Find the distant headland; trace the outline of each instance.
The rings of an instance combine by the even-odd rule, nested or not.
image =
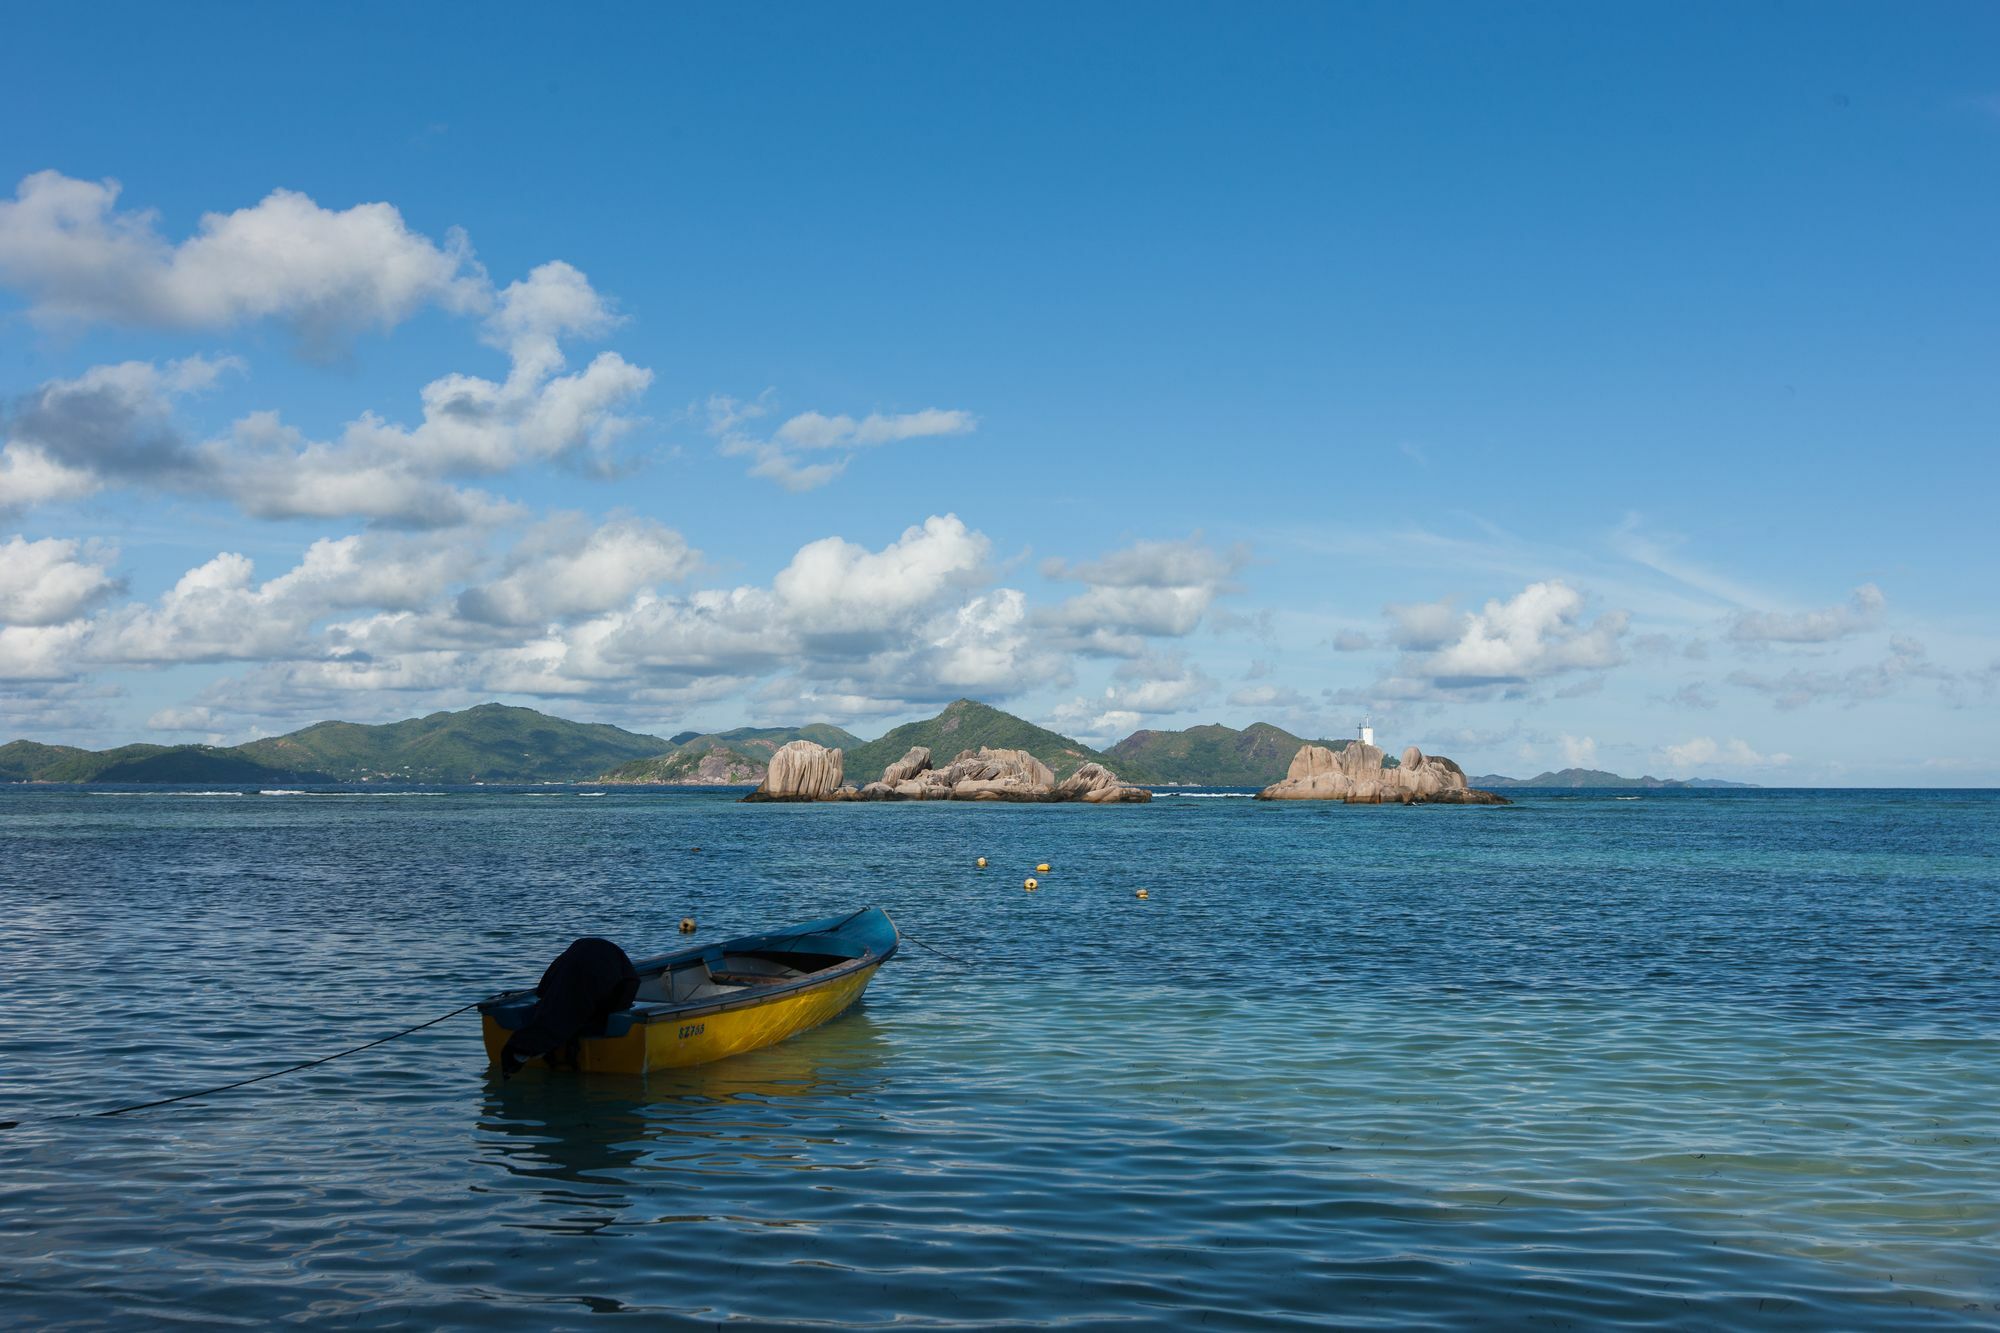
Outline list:
[[[832,723],[682,732],[665,737],[551,716],[533,709],[492,703],[381,724],[323,721],[290,733],[231,746],[133,744],[102,751],[19,740],[0,746],[0,782],[283,785],[322,783],[519,784],[554,783],[757,787],[765,783],[778,752],[800,741],[843,753],[841,786],[854,777],[856,798],[885,779],[894,796],[877,791],[867,799],[936,799],[936,787],[995,781],[1016,794],[1045,786],[1053,793],[1089,765],[1097,769],[1069,790],[1193,786],[1269,789],[1291,782],[1303,750],[1339,756],[1360,739],[1311,739],[1262,721],[1239,729],[1213,724],[1178,730],[1140,730],[1102,750],[977,701],[960,698],[930,718],[901,725],[870,742]],[[1457,774],[1469,791],[1532,787],[1718,787],[1743,785],[1701,779],[1625,778],[1592,770],[1571,769],[1527,779]],[[1385,754],[1374,769],[1357,760],[1357,772],[1392,772],[1403,765]],[[1399,799],[1400,779],[1376,779],[1386,799]],[[977,773],[967,761],[986,753]],[[1425,756],[1425,764],[1450,764],[1437,756]]]

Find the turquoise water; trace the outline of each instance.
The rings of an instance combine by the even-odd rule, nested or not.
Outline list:
[[[752,806],[694,793],[208,796],[0,788],[0,1115],[29,1121],[0,1135],[0,1310],[34,1326],[323,1322],[366,1327],[563,1327],[628,1313],[653,1324],[1399,1326],[1496,1324],[1847,1327],[2000,1324],[2000,793],[1893,792],[1532,795],[1513,808],[1363,808],[1170,796],[1145,807]],[[217,1083],[354,1044],[534,977],[574,935],[603,932],[638,953],[676,945],[683,914],[711,938],[873,903],[960,964],[908,945],[849,1015],[780,1047],[652,1080],[487,1074],[471,1014],[354,1058],[209,1100],[112,1119],[32,1121]]]

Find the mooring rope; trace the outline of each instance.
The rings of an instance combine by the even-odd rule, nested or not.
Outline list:
[[[111,1117],[217,1094],[318,1066],[373,1048],[437,1025],[476,1007],[482,1001],[473,1001],[445,1014],[380,1038],[322,1057],[226,1084],[159,1099],[98,1111],[14,1120],[0,1121],[0,1130],[15,1128],[22,1124],[58,1120]]]
[[[899,939],[913,943],[933,954],[963,966],[976,966],[973,962],[949,953],[930,945],[921,939],[905,931],[898,930]]]
[[[89,1118],[108,1118],[215,1095],[323,1065],[399,1039],[437,1025],[477,1007],[483,1001],[472,1001],[449,1012],[371,1041],[331,1054],[233,1082],[167,1097],[93,1112],[80,1112],[0,1121],[0,1131],[26,1124]],[[958,965],[972,967],[975,962],[938,948],[907,932],[899,931],[899,938]],[[863,908],[838,924],[845,925],[868,910]]]

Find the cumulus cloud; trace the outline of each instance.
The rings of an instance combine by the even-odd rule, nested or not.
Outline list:
[[[1375,645],[1374,640],[1366,634],[1352,629],[1342,629],[1333,636],[1331,645],[1335,651],[1346,653],[1366,651],[1372,649]]]
[[[1565,766],[1581,768],[1595,768],[1598,762],[1597,743],[1593,737],[1586,736],[1578,737],[1565,733],[1558,738]]]
[[[113,480],[147,481],[172,487],[196,486],[205,467],[194,447],[173,425],[175,402],[212,386],[224,372],[241,368],[236,359],[195,357],[159,364],[137,361],[97,366],[74,378],[52,380],[12,403],[0,420],[0,511],[90,495]]]
[[[1446,698],[1518,697],[1533,683],[1566,673],[1602,671],[1622,661],[1621,643],[1630,621],[1627,612],[1607,611],[1587,621],[1583,595],[1560,580],[1533,583],[1509,600],[1489,600],[1479,612],[1452,614],[1447,602],[1389,606],[1390,638],[1405,648],[1392,674],[1367,689],[1340,691],[1341,702],[1404,701]],[[1565,688],[1588,688],[1588,681]]]
[[[123,695],[117,687],[75,681],[31,680],[8,682],[4,668],[4,645],[0,645],[0,737],[39,737],[64,734],[101,733],[107,725],[106,703]]]
[[[1145,717],[1180,712],[1198,704],[1211,695],[1217,683],[1179,654],[1151,655],[1122,663],[1098,698],[1078,696],[1052,710],[1045,719],[1050,727],[1094,744],[1108,743],[1137,729]]]
[[[1760,754],[1743,740],[1734,737],[1721,743],[1708,736],[1698,736],[1680,744],[1666,746],[1662,752],[1669,766],[1684,771],[1700,766],[1716,765],[1739,768],[1775,767],[1789,764],[1792,760],[1790,755],[1782,753]]]
[[[1430,651],[1445,647],[1459,633],[1461,618],[1448,598],[1435,602],[1388,605],[1384,610],[1391,623],[1390,640],[1396,647],[1413,651]]]
[[[0,544],[0,626],[58,626],[78,618],[95,604],[122,588],[123,584],[109,573],[108,564],[116,557],[115,549],[103,543],[63,539],[28,540],[17,535]]]
[[[1199,702],[1213,692],[1217,683],[1178,654],[1154,655],[1122,663],[1113,674],[1113,682],[1105,692],[1106,701],[1115,709],[1147,714],[1160,714],[1182,711]]]
[[[974,692],[1002,696],[1060,679],[1067,662],[1038,643],[1020,590],[988,587],[990,541],[950,514],[913,526],[879,549],[832,537],[804,545],[770,583],[670,594],[658,586],[693,573],[699,559],[679,535],[643,520],[621,518],[593,527],[568,517],[532,529],[495,569],[444,568],[392,603],[378,587],[371,612],[340,618],[330,583],[347,586],[354,576],[328,580],[337,552],[315,551],[295,571],[260,585],[242,557],[221,557],[191,572],[157,604],[102,614],[89,647],[100,658],[137,664],[192,660],[263,660],[249,675],[219,685],[195,706],[256,711],[275,718],[323,710],[359,692],[390,692],[441,707],[499,693],[593,701],[608,709],[673,707],[761,686],[770,699],[812,700],[822,716],[860,716]],[[408,568],[416,551],[459,551],[458,543],[404,537],[395,548]],[[387,553],[389,538],[377,532],[358,538]]]
[[[653,372],[603,351],[580,371],[566,374],[560,338],[600,334],[615,318],[582,274],[567,264],[550,263],[503,291],[488,336],[507,350],[513,367],[504,381],[457,373],[432,381],[421,390],[421,418],[414,426],[390,423],[370,412],[351,422],[331,441],[312,441],[271,413],[252,414],[202,450],[212,470],[242,509],[261,517],[365,517],[403,526],[434,527],[506,517],[512,508],[482,492],[453,486],[444,479],[492,476],[534,463],[573,462],[606,467],[612,446],[636,424],[625,411],[650,386]]]
[[[314,541],[295,567],[262,583],[256,582],[254,562],[240,553],[223,553],[187,572],[153,604],[130,604],[102,612],[90,621],[75,651],[86,663],[154,666],[190,662],[214,662],[317,657],[328,649],[311,631],[331,616],[351,610],[389,608],[405,612],[434,603],[467,569],[472,555],[459,546],[441,543],[419,544],[382,536],[354,536]]]
[[[1736,642],[1810,644],[1826,643],[1853,635],[1873,627],[1879,621],[1887,599],[1877,586],[1871,583],[1858,586],[1844,605],[1797,613],[1763,611],[1739,613],[1730,623],[1729,637]]]
[[[79,498],[111,486],[140,486],[224,499],[261,518],[361,518],[409,528],[495,521],[519,512],[500,498],[453,483],[550,462],[607,472],[615,444],[637,425],[629,410],[651,383],[652,373],[607,350],[571,372],[563,340],[602,337],[620,322],[610,302],[571,264],[549,261],[497,291],[456,232],[441,245],[410,229],[390,204],[370,203],[334,212],[295,192],[278,190],[253,207],[204,216],[194,236],[170,243],[152,213],[119,209],[117,185],[42,172],[24,179],[13,201],[0,201],[0,281],[24,292],[37,319],[64,324],[100,323],[215,330],[265,318],[282,321],[319,349],[365,327],[391,328],[428,305],[478,319],[481,340],[506,352],[510,369],[502,380],[455,372],[423,386],[414,424],[364,411],[330,439],[313,439],[275,411],[255,411],[199,444],[173,422],[177,401],[242,363],[228,357],[99,366],[73,380],[54,380],[12,406],[0,424],[0,511]],[[857,438],[882,428],[855,422]]]
[[[314,440],[270,410],[246,414],[219,436],[193,444],[173,422],[175,404],[241,364],[233,358],[191,358],[159,365],[139,361],[96,367],[76,379],[52,381],[19,402],[5,419],[5,450],[0,452],[0,509],[80,496],[111,485],[143,486],[224,499],[259,518],[365,518],[390,526],[428,528],[496,521],[517,515],[519,508],[484,491],[454,484],[455,479],[493,476],[538,462],[607,467],[613,445],[636,424],[626,411],[651,383],[653,373],[604,351],[581,370],[566,374],[559,338],[602,332],[615,318],[581,273],[558,262],[542,266],[501,294],[487,336],[508,350],[513,367],[504,381],[453,373],[423,386],[420,421],[405,426],[365,412],[330,440]]]
[[[1079,696],[1057,706],[1043,715],[1040,722],[1048,728],[1097,748],[1105,748],[1139,730],[1144,720],[1137,711],[1104,708],[1102,701]]]
[[[686,577],[697,568],[700,558],[680,534],[649,519],[629,517],[594,525],[581,515],[566,515],[541,524],[510,553],[502,577],[465,590],[457,600],[458,613],[469,620],[500,625],[544,624],[580,614],[608,611],[627,604],[640,589]]]
[[[930,408],[901,414],[874,413],[859,419],[846,415],[829,416],[812,410],[784,420],[768,437],[755,434],[747,427],[770,413],[770,394],[750,403],[718,394],[708,400],[709,429],[724,456],[751,458],[750,475],[764,477],[795,493],[811,490],[829,483],[844,471],[856,450],[906,440],[941,439],[968,434],[977,429],[977,419],[968,411]],[[839,457],[809,462],[819,451],[845,450]]]
[[[87,621],[78,620],[62,624],[37,626],[0,623],[0,681],[58,681],[74,679],[81,673],[76,650],[88,631]]]
[[[157,213],[119,208],[117,181],[84,181],[46,170],[22,179],[12,200],[0,200],[0,280],[26,294],[34,317],[47,324],[78,326],[98,323],[186,329],[218,329],[266,317],[282,320],[312,346],[324,348],[359,329],[393,327],[429,304],[460,311],[482,309],[491,297],[462,233],[453,231],[441,246],[409,228],[398,211],[387,203],[365,203],[335,212],[302,194],[280,188],[252,207],[202,216],[194,235],[174,244],[161,233]]]
[[[1044,562],[1041,572],[1051,580],[1084,582],[1086,590],[1045,613],[1040,619],[1060,643],[1083,652],[1135,658],[1145,652],[1147,638],[1179,638],[1193,633],[1217,597],[1235,588],[1235,577],[1249,561],[1247,547],[1214,548],[1197,537],[1175,540],[1138,542],[1095,560],[1073,563],[1056,560]]]
[[[79,582],[62,606],[37,582],[37,618],[82,612],[64,623],[0,628],[0,677],[29,683],[73,681],[102,669],[150,669],[190,663],[247,663],[250,669],[157,708],[159,729],[206,735],[238,734],[249,717],[289,726],[319,716],[374,717],[511,696],[582,702],[649,727],[666,711],[732,695],[788,717],[864,718],[934,705],[965,693],[999,699],[1071,684],[1072,657],[1052,638],[1022,589],[996,586],[991,540],[949,513],[931,517],[877,546],[832,536],[803,544],[768,581],[679,591],[672,586],[700,573],[699,557],[677,532],[629,515],[592,523],[574,515],[476,535],[372,530],[313,543],[290,565],[266,574],[245,553],[225,552],[192,567],[156,598],[102,607],[103,591]],[[1216,684],[1179,654],[1145,653],[1124,662],[1083,720],[1094,735],[1144,716],[1187,708],[1210,696]],[[1140,564],[1110,557],[1091,572],[1143,587]],[[90,554],[78,547],[35,551],[37,567]],[[1158,577],[1188,578],[1199,562]]]
[[[1619,642],[1630,618],[1623,612],[1606,612],[1590,625],[1583,624],[1583,596],[1559,580],[1533,584],[1507,601],[1490,600],[1481,612],[1467,616],[1457,639],[1438,650],[1427,662],[1427,672],[1441,683],[1476,685],[1527,680],[1569,670],[1606,668],[1620,661]]]

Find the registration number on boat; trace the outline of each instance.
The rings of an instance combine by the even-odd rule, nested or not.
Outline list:
[[[679,1039],[685,1039],[702,1034],[706,1024],[696,1023],[681,1025],[678,1030]]]

